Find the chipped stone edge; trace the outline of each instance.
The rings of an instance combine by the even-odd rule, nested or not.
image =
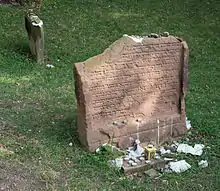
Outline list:
[[[125,45],[142,44],[144,44],[144,41],[148,39],[153,39],[147,36],[140,36],[130,35],[124,34],[123,36],[114,42],[102,52],[102,53],[92,57],[80,63],[83,63],[85,67],[85,70],[91,70],[98,65],[100,66],[100,65],[104,64],[106,60],[113,60],[111,61],[117,60],[118,55],[123,51],[126,46]],[[177,40],[178,43],[178,40],[175,36],[170,35],[166,37],[162,36],[157,37],[159,38],[172,38]],[[117,46],[114,45],[118,44],[117,45]]]
[[[142,43],[142,42],[144,38],[140,36],[133,36],[135,35],[130,36],[126,34],[122,35],[125,37],[127,37],[131,39],[135,42],[138,43]]]
[[[189,54],[189,49],[187,44],[185,40],[181,38],[177,37],[175,38],[178,40],[179,40],[182,46],[182,57],[181,61],[182,67],[181,65],[182,69],[181,67],[182,72],[181,81],[181,87],[182,87],[181,91],[180,106],[180,110],[181,114],[184,113],[186,114],[185,99],[187,90],[188,82],[188,70]],[[185,115],[184,117],[186,117]]]

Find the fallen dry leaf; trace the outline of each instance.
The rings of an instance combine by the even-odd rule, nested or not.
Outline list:
[[[14,154],[14,152],[7,149],[6,146],[1,143],[0,144],[0,152],[2,152],[8,154]]]

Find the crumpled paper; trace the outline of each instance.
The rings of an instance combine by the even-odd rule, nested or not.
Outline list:
[[[56,66],[49,64],[47,64],[46,67],[49,68],[54,68]]]
[[[182,161],[173,162],[169,162],[169,164],[168,164],[170,169],[174,172],[179,173],[183,172],[189,169],[190,167],[191,169],[191,165],[186,162],[185,160],[180,160]]]
[[[177,150],[177,152],[182,153],[189,153],[193,155],[201,156],[203,152],[204,145],[202,144],[195,144],[195,146],[193,147],[187,144],[179,144]]]
[[[191,121],[187,119],[187,116],[186,119],[186,126],[189,131],[192,127],[191,125]]]
[[[109,165],[112,166],[116,167],[117,168],[121,168],[123,165],[123,159],[124,158],[121,157],[117,158],[113,160],[108,161]]]
[[[134,151],[133,148],[129,149],[128,152],[128,158],[134,158],[142,156],[142,153],[144,153],[144,147],[143,149],[140,145],[140,141],[138,139],[134,142],[136,143],[136,148]]]
[[[202,161],[198,162],[198,164],[201,168],[205,168],[208,167],[208,163],[207,160],[200,160]]]
[[[160,147],[160,149],[159,149],[162,155],[165,154],[170,154],[171,152],[172,151],[168,149],[167,151],[164,147]]]

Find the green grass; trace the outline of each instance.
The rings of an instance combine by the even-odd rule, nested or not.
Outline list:
[[[38,65],[28,57],[27,35],[24,26],[24,12],[20,7],[8,6],[0,6],[0,35],[0,135],[0,142],[16,153],[14,155],[3,156],[1,160],[16,161],[23,164],[34,172],[39,179],[46,182],[47,190],[174,190],[220,190],[220,133],[219,129],[220,119],[220,41],[219,35],[220,27],[220,1],[216,0],[159,0],[126,0],[122,1],[116,0],[55,0],[53,1],[46,1],[40,13],[45,25],[46,54],[49,64],[55,65],[55,69],[49,69],[42,65]],[[179,175],[174,174],[166,175],[156,182],[142,176],[141,184],[138,179],[130,180],[123,177],[121,173],[109,168],[106,163],[108,157],[85,152],[80,146],[77,139],[75,123],[76,118],[75,113],[76,106],[75,101],[73,79],[73,68],[72,63],[84,60],[101,52],[113,42],[124,34],[146,35],[152,32],[159,32],[168,31],[174,35],[182,37],[187,41],[190,49],[190,62],[189,87],[187,97],[187,115],[191,120],[193,125],[203,137],[199,141],[213,147],[204,154],[210,164],[208,168],[201,170],[195,167],[188,171]],[[68,146],[69,142],[73,142],[73,147]],[[162,182],[162,179],[168,180],[166,184]]]

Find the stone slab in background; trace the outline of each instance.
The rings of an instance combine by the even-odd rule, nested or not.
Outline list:
[[[39,63],[43,63],[44,61],[44,37],[43,22],[38,16],[32,13],[28,13],[25,17],[25,27],[27,31],[28,35],[29,45],[30,51],[32,55],[36,60]]]
[[[0,0],[0,4],[7,4],[18,5],[22,5],[21,0]]]
[[[81,143],[89,150],[93,151],[102,144],[108,142],[114,143],[118,146],[123,149],[131,145],[133,140],[138,139],[142,142],[154,142],[158,144],[172,137],[177,137],[184,134],[187,130],[186,126],[185,103],[185,99],[187,83],[188,65],[188,48],[186,42],[173,36],[155,38],[147,37],[139,37],[124,35],[101,54],[93,57],[83,62],[74,64],[75,91],[77,100],[77,126]]]

